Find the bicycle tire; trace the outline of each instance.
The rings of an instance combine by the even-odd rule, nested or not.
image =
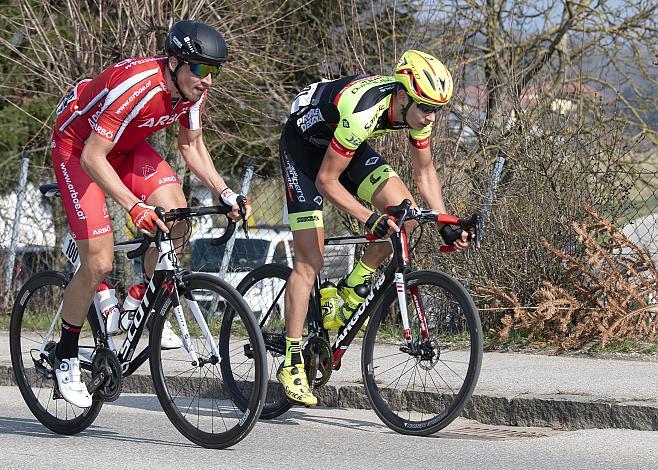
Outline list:
[[[191,273],[183,277],[179,289],[182,308],[196,353],[206,363],[193,364],[184,348],[169,350],[160,350],[161,335],[172,305],[170,296],[157,308],[150,336],[150,366],[156,394],[169,420],[189,440],[203,447],[218,449],[230,447],[245,438],[258,420],[263,404],[266,390],[264,345],[259,329],[247,305],[234,288],[224,281],[208,274]],[[243,348],[248,345],[253,354],[250,364],[246,365],[242,378],[251,384],[245,407],[240,408],[225,385],[220,365],[227,361],[231,347]],[[219,359],[214,355],[198,329],[187,300],[192,298],[203,314],[214,339],[219,338]],[[234,329],[220,331],[227,312],[239,321],[231,322]],[[170,320],[173,331],[179,333],[177,320],[173,316]],[[226,307],[221,311],[208,312],[208,308],[216,308],[220,302]],[[224,334],[234,336],[224,338]]]
[[[60,305],[64,289],[68,283],[68,277],[61,272],[45,271],[33,275],[21,288],[14,303],[10,323],[10,353],[14,377],[24,400],[32,413],[44,426],[56,433],[66,435],[77,434],[91,425],[98,415],[103,404],[102,400],[94,399],[90,408],[80,409],[67,402],[62,398],[54,399],[56,381],[52,367],[46,362],[40,361],[40,370],[52,372],[52,377],[48,378],[37,370],[33,357],[39,360],[39,348],[45,339],[44,335],[54,320],[55,312],[49,313],[53,306]],[[91,316],[96,314],[92,305],[88,313],[89,323],[83,329],[80,341],[85,341],[93,324]],[[56,343],[60,333],[59,324],[53,330],[52,346]],[[89,386],[91,379],[91,373],[83,369],[82,378]],[[91,336],[95,346],[96,333],[92,330]]]
[[[283,388],[276,378],[277,370],[286,357],[275,350],[275,343],[285,342],[285,329],[282,306],[286,283],[292,271],[290,267],[280,264],[267,264],[258,267],[248,273],[237,286],[237,290],[245,299],[259,324],[265,340],[268,372],[267,383],[267,392],[261,418],[267,420],[276,418],[289,410],[293,405],[286,397]],[[240,404],[245,404],[244,398],[240,399],[242,392],[230,369],[230,363],[225,363],[225,375],[228,379],[227,384],[238,399]],[[264,324],[260,325],[266,315]]]
[[[432,271],[417,271],[406,276],[409,318],[412,337],[419,338],[421,329],[411,291],[415,289],[423,305],[426,316],[426,323],[435,344],[425,342],[427,353],[424,357],[413,356],[406,351],[400,323],[396,324],[399,308],[395,285],[389,286],[372,318],[364,339],[362,353],[362,375],[369,400],[378,417],[390,428],[402,434],[426,436],[434,433],[451,423],[461,412],[468,402],[476,385],[481,365],[483,349],[482,327],[476,307],[471,297],[460,283],[444,273]]]

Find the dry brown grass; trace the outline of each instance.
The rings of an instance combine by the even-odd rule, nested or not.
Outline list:
[[[651,343],[658,342],[658,269],[646,249],[628,240],[616,226],[590,207],[586,206],[587,220],[582,223],[571,223],[572,227],[584,249],[584,255],[580,257],[568,254],[556,248],[543,238],[542,242],[549,254],[560,259],[570,283],[563,288],[546,281],[535,293],[536,306],[530,309],[524,308],[514,295],[494,285],[478,289],[479,293],[491,297],[490,307],[506,307],[507,311],[500,321],[501,325],[490,331],[495,337],[493,345],[499,345],[506,341],[513,330],[523,330],[531,342],[551,345],[564,349],[577,349],[594,342],[604,347],[611,341],[628,340]]]

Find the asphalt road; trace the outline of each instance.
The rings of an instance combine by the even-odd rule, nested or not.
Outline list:
[[[105,406],[94,424],[80,435],[68,437],[55,435],[42,426],[29,412],[16,387],[0,387],[0,468],[112,468],[149,469],[188,468],[273,469],[286,467],[359,469],[428,468],[564,469],[603,469],[655,468],[658,457],[658,432],[613,429],[601,430],[563,431],[540,428],[490,426],[460,419],[433,437],[421,438],[396,434],[381,424],[373,411],[329,408],[307,409],[297,408],[277,420],[258,423],[250,435],[237,445],[227,450],[202,449],[190,443],[173,428],[160,408],[156,397],[148,395],[127,395]]]

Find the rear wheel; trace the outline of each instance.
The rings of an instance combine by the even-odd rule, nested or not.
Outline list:
[[[10,352],[14,376],[20,391],[27,405],[36,418],[49,429],[57,433],[69,435],[79,433],[93,423],[101,409],[103,402],[95,398],[90,408],[79,408],[67,402],[59,396],[53,368],[47,357],[48,353],[59,340],[61,329],[61,321],[56,314],[61,305],[65,288],[69,278],[61,272],[46,271],[37,274],[28,280],[18,294],[12,312],[10,327]],[[85,323],[80,336],[80,349],[89,353],[95,351],[95,337],[89,324],[97,324],[94,307],[91,307],[88,315],[89,321]],[[88,359],[80,357],[82,379],[90,389],[91,379],[91,364]],[[42,355],[42,348],[46,351]]]
[[[461,284],[446,274],[430,271],[417,271],[406,276],[407,292],[407,308],[410,324],[410,332],[413,346],[410,350],[404,337],[397,294],[394,284],[386,291],[382,302],[372,318],[364,339],[362,354],[362,374],[368,396],[376,413],[385,424],[397,432],[414,435],[429,435],[449,425],[461,412],[473,393],[480,371],[483,343],[481,323],[473,300]],[[420,319],[419,311],[424,312],[428,336],[423,336],[423,323]]]
[[[283,388],[276,378],[277,370],[283,363],[285,359],[285,338],[284,297],[287,280],[292,271],[290,267],[278,264],[267,264],[254,269],[244,277],[237,287],[238,292],[242,295],[254,314],[262,332],[267,354],[267,393],[261,417],[265,419],[273,419],[288,411],[292,405],[287,399]],[[236,381],[235,390],[236,395],[241,393]]]
[[[198,357],[198,363],[193,362],[185,348],[161,350],[160,341],[165,321],[169,320],[174,333],[181,337],[180,327],[172,308],[170,297],[156,310],[150,341],[150,367],[158,399],[171,422],[185,436],[193,442],[206,448],[226,448],[242,440],[252,429],[259,417],[265,395],[266,364],[263,341],[259,330],[247,305],[235,289],[215,276],[204,274],[192,274],[184,277],[179,292],[182,313],[188,328],[191,342]],[[195,311],[204,318],[217,349],[213,351],[194,315]],[[240,377],[241,393],[237,398],[233,389],[227,385],[226,367],[231,371],[231,379],[236,376]],[[237,354],[242,354],[243,360],[238,364],[232,358]],[[249,358],[244,358],[245,351],[250,351]]]

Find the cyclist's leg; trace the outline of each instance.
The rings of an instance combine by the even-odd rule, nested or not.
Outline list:
[[[364,142],[357,150],[352,161],[341,177],[341,183],[353,194],[375,206],[379,212],[383,212],[386,205],[399,204],[403,198],[409,198],[413,203],[413,198],[406,186],[382,156],[377,153],[368,145]],[[361,283],[367,283],[371,274],[391,252],[390,243],[371,243],[367,248],[363,256],[346,279],[346,286],[353,287]]]
[[[301,153],[305,159],[314,156],[304,152],[310,149],[293,134],[287,135],[285,127],[280,142],[280,157],[285,185],[288,215],[293,237],[295,256],[293,270],[288,280],[285,295],[286,358],[277,376],[290,400],[309,406],[317,404],[317,400],[313,395],[309,387],[303,365],[301,346],[303,327],[307,312],[309,299],[315,279],[323,264],[324,232],[322,214],[322,199],[315,186],[315,176],[309,167],[305,173],[294,160],[291,151]]]
[[[150,205],[162,207],[166,210],[187,206],[186,200],[178,179],[170,166],[146,141],[142,141],[133,148],[123,159],[121,163],[117,166],[116,170],[123,183],[141,200]],[[151,249],[146,253],[144,270],[150,277],[153,272],[156,260],[155,249]],[[169,226],[173,239],[183,235],[187,227],[185,223],[178,223],[175,227]]]
[[[60,390],[64,398],[77,406],[86,407],[91,405],[91,399],[84,383],[80,381],[80,373],[78,359],[78,344],[79,334],[99,283],[112,270],[113,254],[113,236],[103,190],[87,175],[81,166],[78,154],[59,141],[54,141],[53,155],[53,163],[68,221],[75,238],[81,265],[64,291],[62,307],[62,333],[60,341],[55,349],[55,361],[56,375]]]
[[[397,175],[390,178],[380,185],[374,193],[371,202],[379,211],[383,213],[386,206],[399,204],[404,199],[409,199],[412,203],[412,207],[416,207],[415,201],[409,190],[403,181]],[[376,267],[387,257],[391,254],[391,248],[389,243],[371,243],[368,247],[361,260],[368,266],[372,267]]]
[[[174,172],[169,165],[147,142],[143,141],[134,147],[117,167],[117,172],[125,185],[141,200],[150,205],[162,207],[167,210],[188,206],[181,186]],[[171,329],[169,322],[166,322],[161,338],[161,346],[166,349],[173,349],[182,347],[182,341]],[[150,278],[153,273],[157,258],[157,253],[155,249],[148,249],[144,257],[144,274]],[[169,224],[170,234],[174,240],[179,239],[185,234],[187,227],[185,222]],[[182,242],[176,248],[180,252]]]

